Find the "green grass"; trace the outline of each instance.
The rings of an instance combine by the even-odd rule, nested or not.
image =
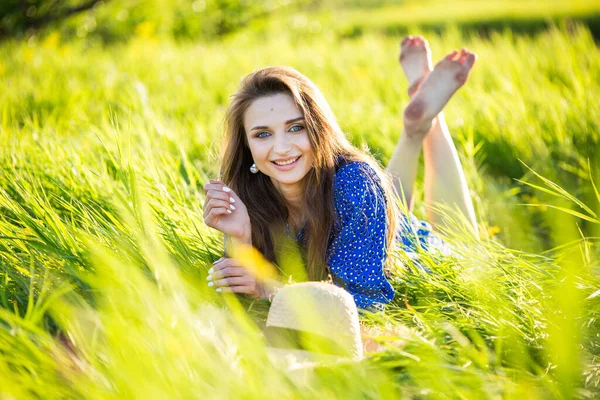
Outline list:
[[[358,9],[348,9],[348,15],[341,19],[349,25],[359,25],[367,29],[388,29],[393,26],[404,26],[408,27],[417,25],[424,26],[455,24],[479,24],[483,26],[489,21],[505,21],[509,23],[516,20],[539,20],[566,17],[583,17],[600,13],[600,5],[592,1],[581,0],[566,2],[558,0],[551,0],[542,2],[530,0],[516,2],[512,0],[494,0],[482,2],[474,0],[451,1],[441,0],[417,1],[413,0],[404,2],[398,5],[385,5],[369,13],[368,18]]]
[[[107,48],[91,42],[63,42],[56,34],[24,42],[6,42],[0,49],[0,254],[0,397],[5,398],[288,398],[413,398],[564,398],[597,396],[600,384],[598,245],[600,202],[590,177],[598,181],[600,55],[587,28],[554,29],[534,37],[520,37],[504,31],[486,39],[451,29],[441,35],[427,33],[436,60],[454,48],[469,47],[480,57],[466,87],[460,90],[445,111],[473,192],[483,240],[475,243],[464,234],[448,232],[448,240],[456,247],[456,256],[442,259],[424,253],[423,260],[436,273],[426,274],[409,263],[396,271],[396,298],[384,314],[361,317],[387,349],[362,362],[319,368],[309,389],[301,387],[268,361],[256,324],[264,323],[265,304],[220,296],[205,286],[204,278],[211,261],[220,256],[220,238],[202,224],[202,183],[219,172],[216,158],[221,136],[220,124],[226,102],[243,75],[264,65],[292,65],[311,78],[324,92],[345,131],[357,145],[367,144],[380,161],[386,162],[401,131],[401,111],[407,103],[406,84],[397,63],[399,37],[369,33],[348,41],[329,31],[299,36],[308,26],[291,24],[287,31],[273,27],[241,33],[218,43],[176,43],[147,36]],[[77,348],[78,360],[54,337],[61,330]],[[525,165],[564,188],[558,189],[529,170]],[[251,307],[250,319],[242,309]]]
[[[48,29],[56,29],[65,37],[98,40],[104,43],[116,43],[125,41],[137,35],[157,35],[163,38],[185,41],[194,40],[212,40],[240,32],[256,31],[260,32],[275,27],[277,34],[290,30],[301,30],[303,36],[318,34],[324,31],[332,32],[341,37],[356,37],[366,33],[401,34],[419,27],[443,32],[450,25],[458,25],[466,36],[475,33],[488,34],[506,29],[521,33],[534,34],[559,21],[580,21],[587,25],[595,37],[600,37],[600,4],[589,0],[546,0],[542,2],[533,0],[358,0],[294,0],[263,2],[250,2],[242,0],[195,1],[185,0],[122,0],[118,2],[101,2],[91,10],[59,23],[49,24]],[[13,35],[30,37],[23,25],[28,20],[22,16],[13,16],[0,21],[0,27]]]

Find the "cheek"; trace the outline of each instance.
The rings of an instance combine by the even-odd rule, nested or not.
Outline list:
[[[296,146],[306,153],[312,153],[312,146],[309,139],[308,134],[305,134],[297,138],[296,145]]]
[[[312,146],[308,137],[307,135],[302,141],[301,147],[306,156],[308,156],[312,157],[313,153],[313,151]]]
[[[249,146],[249,150],[250,148],[251,155],[255,163],[262,163],[267,157],[267,150],[266,150],[264,145],[262,146],[259,144],[254,143],[250,145]]]

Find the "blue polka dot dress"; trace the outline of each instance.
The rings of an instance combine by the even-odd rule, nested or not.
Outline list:
[[[359,161],[349,161],[337,170],[334,182],[334,198],[336,221],[327,252],[327,262],[335,284],[343,288],[352,294],[358,308],[373,310],[382,310],[384,304],[389,303],[394,297],[393,287],[384,275],[384,266],[386,259],[387,226],[386,219],[386,200],[379,176],[367,163]],[[427,222],[419,221],[412,213],[409,218],[403,216],[398,224],[397,241],[409,256],[417,257],[416,249],[420,246],[425,249],[445,247],[445,243],[431,231],[431,227]],[[304,239],[304,231],[300,230],[297,237],[300,242]]]

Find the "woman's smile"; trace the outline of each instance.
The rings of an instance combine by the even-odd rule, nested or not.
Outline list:
[[[301,157],[302,156],[296,156],[289,158],[276,160],[272,161],[278,168],[278,169],[286,171],[292,169],[296,166],[298,161]]]

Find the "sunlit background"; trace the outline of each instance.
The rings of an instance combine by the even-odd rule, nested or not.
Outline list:
[[[0,399],[59,398],[517,398],[597,398],[600,394],[600,100],[600,3],[596,1],[462,0],[450,1],[320,0],[122,0],[2,0],[0,12]],[[444,111],[471,188],[482,239],[476,243],[459,229],[446,235],[456,250],[456,257],[421,256],[433,273],[427,274],[400,255],[393,281],[397,296],[383,314],[360,316],[366,332],[381,346],[363,361],[319,367],[310,383],[294,381],[267,359],[260,330],[269,303],[215,293],[204,281],[212,262],[222,255],[221,237],[205,227],[202,217],[203,183],[217,175],[223,112],[240,79],[254,69],[270,65],[291,65],[312,79],[324,93],[343,128],[355,145],[366,146],[383,165],[389,159],[402,129],[402,109],[408,104],[407,83],[398,62],[400,39],[407,34],[423,34],[430,42],[435,62],[454,49],[466,47],[480,55],[472,74]],[[425,218],[423,203],[417,200],[416,215]]]

